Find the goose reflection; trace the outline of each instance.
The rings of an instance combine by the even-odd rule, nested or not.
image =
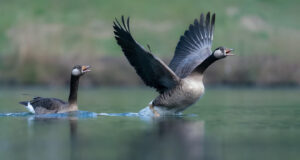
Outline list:
[[[68,159],[72,160],[79,159],[78,150],[79,149],[78,144],[78,118],[70,116],[66,118],[40,117],[32,117],[28,119],[28,128],[29,134],[28,141],[27,145],[28,159],[40,159],[41,157],[46,158],[60,157],[64,159]],[[69,152],[68,150],[69,147]]]
[[[136,159],[151,160],[155,159],[174,160],[180,159],[191,160],[198,160],[205,159],[205,154],[204,149],[205,143],[204,139],[205,131],[205,125],[204,121],[190,121],[180,118],[166,118],[164,119],[160,119],[154,123],[154,128],[137,138],[132,142],[133,149],[129,159]]]

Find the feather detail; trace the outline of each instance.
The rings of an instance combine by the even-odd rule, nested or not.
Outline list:
[[[181,37],[176,47],[174,56],[169,65],[169,66],[180,78],[184,78],[187,76],[199,65],[208,57],[212,54],[211,50],[215,20],[215,14],[213,14],[211,18],[210,12],[208,12],[205,19],[202,13],[199,20],[195,19],[193,24],[191,24]]]

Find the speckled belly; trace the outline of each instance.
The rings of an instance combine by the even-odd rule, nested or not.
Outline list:
[[[177,111],[181,111],[185,109],[196,102],[204,93],[204,87],[202,82],[198,82],[185,80],[181,85],[180,88],[175,88],[174,91],[170,91],[171,95],[167,93],[156,98],[157,99],[163,99],[158,101],[159,102],[157,106],[165,107]]]

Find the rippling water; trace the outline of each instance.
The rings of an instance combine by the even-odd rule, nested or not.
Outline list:
[[[81,89],[79,97],[79,107],[81,111],[68,114],[55,114],[36,116],[29,113],[16,102],[28,99],[35,95],[60,98],[65,99],[65,89],[28,88],[24,89],[4,89],[0,89],[0,159],[7,159],[109,159],[144,159],[148,160],[159,159],[173,160],[180,159],[226,159],[230,160],[251,159],[298,159],[300,155],[300,108],[299,89],[235,89],[231,88],[207,89],[206,95],[196,104],[184,112],[181,116],[157,118],[143,118],[136,113],[147,105],[156,94],[153,90],[134,88],[125,88],[121,89],[115,88]]]

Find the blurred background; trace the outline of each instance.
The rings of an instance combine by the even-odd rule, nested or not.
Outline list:
[[[299,0],[153,0],[4,0],[0,0],[0,155],[0,159],[60,160],[73,159],[108,159],[151,160],[155,159],[174,160],[178,159],[235,160],[271,159],[275,160],[290,159],[299,159],[300,141],[300,98],[300,62],[299,46],[300,42]],[[116,113],[137,112],[148,104],[157,94],[154,89],[145,86],[128,62],[114,39],[112,26],[114,18],[119,18],[123,15],[131,17],[131,31],[135,39],[144,46],[149,44],[153,53],[162,59],[168,64],[172,57],[179,38],[193,21],[208,10],[217,14],[213,48],[224,46],[235,49],[236,55],[216,62],[205,72],[206,93],[201,100],[183,112],[183,116],[175,117],[164,117],[159,120],[144,117],[104,116],[80,118],[81,117],[40,118],[30,114],[17,102],[31,99],[35,96],[54,97],[67,100],[69,81],[72,67],[77,64],[87,64],[92,66],[92,71],[81,78],[78,100],[79,110],[100,113]]]
[[[299,51],[300,35],[299,7],[300,1],[296,0],[228,0],[220,1],[214,0],[206,1],[194,0],[186,1],[178,0],[166,1],[156,0],[148,1],[134,0],[127,1],[91,0],[0,0],[0,85],[28,85],[63,86],[69,83],[69,74],[74,64],[90,64],[94,70],[82,79],[84,85],[110,86],[143,85],[133,68],[128,63],[116,42],[113,35],[112,23],[115,17],[120,18],[121,15],[130,16],[132,33],[136,40],[145,46],[149,44],[153,53],[168,63],[172,57],[179,38],[193,21],[194,19],[199,17],[202,12],[215,12],[217,16],[213,47],[224,46],[235,49],[236,56],[219,61],[210,67],[205,78],[206,84],[217,85],[278,86],[293,86],[300,85],[300,55]]]

